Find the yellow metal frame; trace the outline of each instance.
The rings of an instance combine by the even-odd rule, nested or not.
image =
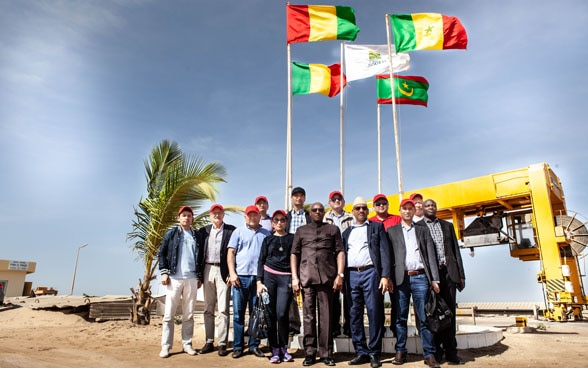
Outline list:
[[[437,202],[438,210],[437,217],[453,221],[458,238],[463,239],[462,233],[466,217],[472,217],[495,213],[507,213],[513,211],[530,211],[537,248],[520,249],[511,247],[511,256],[516,257],[523,261],[540,260],[541,268],[536,280],[544,285],[545,294],[548,304],[544,314],[548,318],[556,321],[581,320],[581,311],[588,300],[583,294],[583,287],[577,257],[573,255],[565,237],[556,231],[556,216],[567,214],[564,195],[560,180],[545,162],[523,168],[411,191],[409,193],[419,192],[425,199],[432,198]],[[400,202],[398,194],[387,196],[390,203],[390,209],[397,214],[396,204]],[[562,273],[563,264],[569,267],[569,272]]]

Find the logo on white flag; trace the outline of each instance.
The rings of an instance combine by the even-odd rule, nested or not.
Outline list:
[[[387,45],[365,45],[345,44],[345,61],[346,77],[348,82],[355,80],[367,78],[379,74],[389,73],[388,50]],[[392,53],[393,68],[393,72],[397,72],[404,71],[409,69],[410,57],[408,53],[402,53],[398,54]]]

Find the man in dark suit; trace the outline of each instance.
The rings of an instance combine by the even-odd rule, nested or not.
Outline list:
[[[435,334],[436,358],[440,362],[444,354],[447,361],[453,364],[463,364],[463,362],[457,354],[456,329],[456,321],[455,317],[456,309],[456,289],[460,291],[465,287],[465,274],[460,251],[453,225],[449,222],[436,217],[437,209],[437,205],[435,201],[431,199],[427,199],[423,205],[425,218],[417,224],[425,224],[429,229],[436,247],[436,251],[439,268],[440,284],[440,295],[445,301],[451,309],[453,313],[452,322],[452,326]]]
[[[368,210],[367,203],[363,197],[358,197],[353,202],[352,213],[355,220],[354,224],[343,232],[343,241],[345,249],[346,268],[345,277],[347,281],[345,298],[350,302],[350,325],[352,341],[356,355],[348,364],[353,365],[358,365],[370,362],[371,368],[377,368],[381,366],[380,356],[382,349],[382,339],[385,331],[384,322],[384,293],[393,290],[391,279],[391,252],[384,226],[380,223],[367,221]],[[366,308],[369,324],[369,341],[367,344],[364,325],[364,308]]]
[[[199,353],[204,354],[214,351],[215,321],[215,308],[218,304],[218,321],[216,326],[218,333],[218,354],[225,357],[228,353],[226,348],[229,332],[230,303],[231,295],[230,288],[227,283],[229,276],[227,261],[227,245],[235,228],[232,224],[224,224],[224,207],[219,204],[213,204],[208,211],[212,224],[199,229],[197,233],[198,243],[203,245],[203,250],[199,252],[197,262],[199,270],[198,279],[202,282],[205,302],[204,319],[206,341]]]
[[[409,199],[403,199],[400,205],[400,213],[402,220],[400,224],[390,227],[387,231],[393,250],[395,263],[394,270],[395,283],[394,304],[396,311],[396,329],[397,335],[396,354],[392,364],[399,365],[405,363],[408,351],[406,347],[407,337],[407,324],[411,295],[412,297],[415,311],[420,321],[418,329],[422,344],[425,364],[434,368],[440,367],[435,357],[434,337],[427,324],[425,313],[425,304],[427,295],[431,286],[435,293],[439,293],[439,275],[434,243],[427,228],[422,226],[415,226],[413,219],[415,212],[415,206],[413,201]]]
[[[334,366],[333,353],[333,343],[330,319],[333,305],[333,292],[341,290],[343,285],[345,261],[344,249],[340,231],[337,226],[329,224],[323,222],[324,208],[320,201],[311,205],[311,223],[298,228],[294,236],[291,254],[292,288],[297,295],[302,289],[304,295],[303,302],[303,312],[304,336],[303,343],[306,355],[303,366],[309,366],[315,363],[315,358],[318,344],[318,352],[322,362],[328,366]],[[318,331],[317,335],[317,308],[319,308]]]

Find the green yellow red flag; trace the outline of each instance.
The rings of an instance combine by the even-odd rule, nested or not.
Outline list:
[[[432,50],[455,49],[466,49],[468,40],[466,31],[461,22],[457,17],[434,13],[417,13],[413,14],[389,14],[392,27],[396,52],[404,52],[414,50]]]
[[[341,64],[334,64],[329,66],[321,64],[309,64],[294,62],[292,64],[292,95],[303,94],[307,94],[320,93],[327,96],[332,97],[338,94],[341,89]],[[347,84],[344,77],[344,85]]]
[[[427,106],[428,98],[428,93],[429,83],[424,77],[416,76],[399,76],[393,75],[394,85],[394,94],[396,104],[409,104]],[[392,104],[392,93],[390,79],[389,75],[376,75],[377,89],[377,104]]]
[[[355,11],[353,8],[345,6],[302,5],[293,5],[287,4],[286,7],[287,12],[286,16],[287,20],[287,43],[312,42],[331,40],[355,40],[360,29],[356,26]]]

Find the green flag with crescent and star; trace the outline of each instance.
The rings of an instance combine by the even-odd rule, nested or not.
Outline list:
[[[429,83],[424,77],[414,76],[399,76],[393,75],[394,85],[394,94],[396,104],[409,104],[427,106],[428,96],[427,91],[429,87]],[[392,104],[392,95],[389,75],[376,75],[377,87],[377,104]]]

